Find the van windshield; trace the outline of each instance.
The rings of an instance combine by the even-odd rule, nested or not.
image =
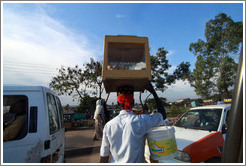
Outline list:
[[[27,124],[28,117],[27,119],[28,111],[28,99],[26,96],[20,95],[4,95],[3,98],[3,141],[9,141],[18,140],[24,138],[27,134]]]
[[[220,121],[221,117],[222,109],[199,109],[195,110],[191,110],[185,113],[174,125],[174,126],[188,128],[196,129],[200,130],[217,131]]]

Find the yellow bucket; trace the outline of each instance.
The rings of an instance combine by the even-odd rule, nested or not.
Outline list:
[[[148,131],[147,136],[148,144],[150,152],[150,157],[155,160],[157,160],[166,159],[175,155],[176,155],[177,150],[177,146],[175,136],[175,131],[174,127],[162,126],[158,127],[155,127]]]

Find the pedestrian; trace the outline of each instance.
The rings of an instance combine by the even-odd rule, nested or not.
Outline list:
[[[119,105],[122,109],[119,115],[114,118],[107,123],[104,128],[102,142],[100,152],[100,162],[109,162],[109,156],[111,163],[140,163],[145,162],[144,158],[145,136],[148,130],[153,127],[161,125],[163,118],[162,114],[158,113],[155,113],[151,115],[141,114],[143,115],[134,115],[132,111],[132,107],[134,103],[133,91],[125,91],[118,93],[117,100]]]
[[[94,113],[95,127],[95,134],[93,140],[94,141],[98,140],[102,138],[103,128],[105,123],[105,119],[104,110],[102,104],[102,100],[100,99],[96,101],[96,109]]]

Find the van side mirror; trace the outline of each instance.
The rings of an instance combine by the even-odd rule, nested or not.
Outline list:
[[[222,126],[222,134],[225,134],[227,130],[227,126],[228,125],[224,124]]]

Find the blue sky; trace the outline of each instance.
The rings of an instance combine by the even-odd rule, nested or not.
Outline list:
[[[63,66],[74,66],[77,64],[82,67],[84,63],[89,62],[90,57],[98,60],[102,60],[104,35],[131,35],[144,36],[149,38],[150,53],[154,54],[159,47],[164,47],[169,53],[167,58],[172,66],[170,72],[183,61],[191,63],[191,71],[197,59],[189,51],[189,45],[199,39],[204,39],[204,35],[205,25],[208,20],[213,19],[220,13],[225,13],[235,21],[243,21],[243,3],[3,3],[2,29],[3,31],[2,43],[3,77],[3,84],[13,84],[42,85],[47,86],[50,80],[57,72],[56,68]],[[198,97],[188,83],[177,81],[177,83],[169,87],[167,91],[163,93],[157,93],[161,96],[166,97],[169,101],[173,101],[184,98],[196,98]],[[63,104],[72,104],[71,98],[61,96]],[[116,102],[114,93],[110,98],[109,103]]]

